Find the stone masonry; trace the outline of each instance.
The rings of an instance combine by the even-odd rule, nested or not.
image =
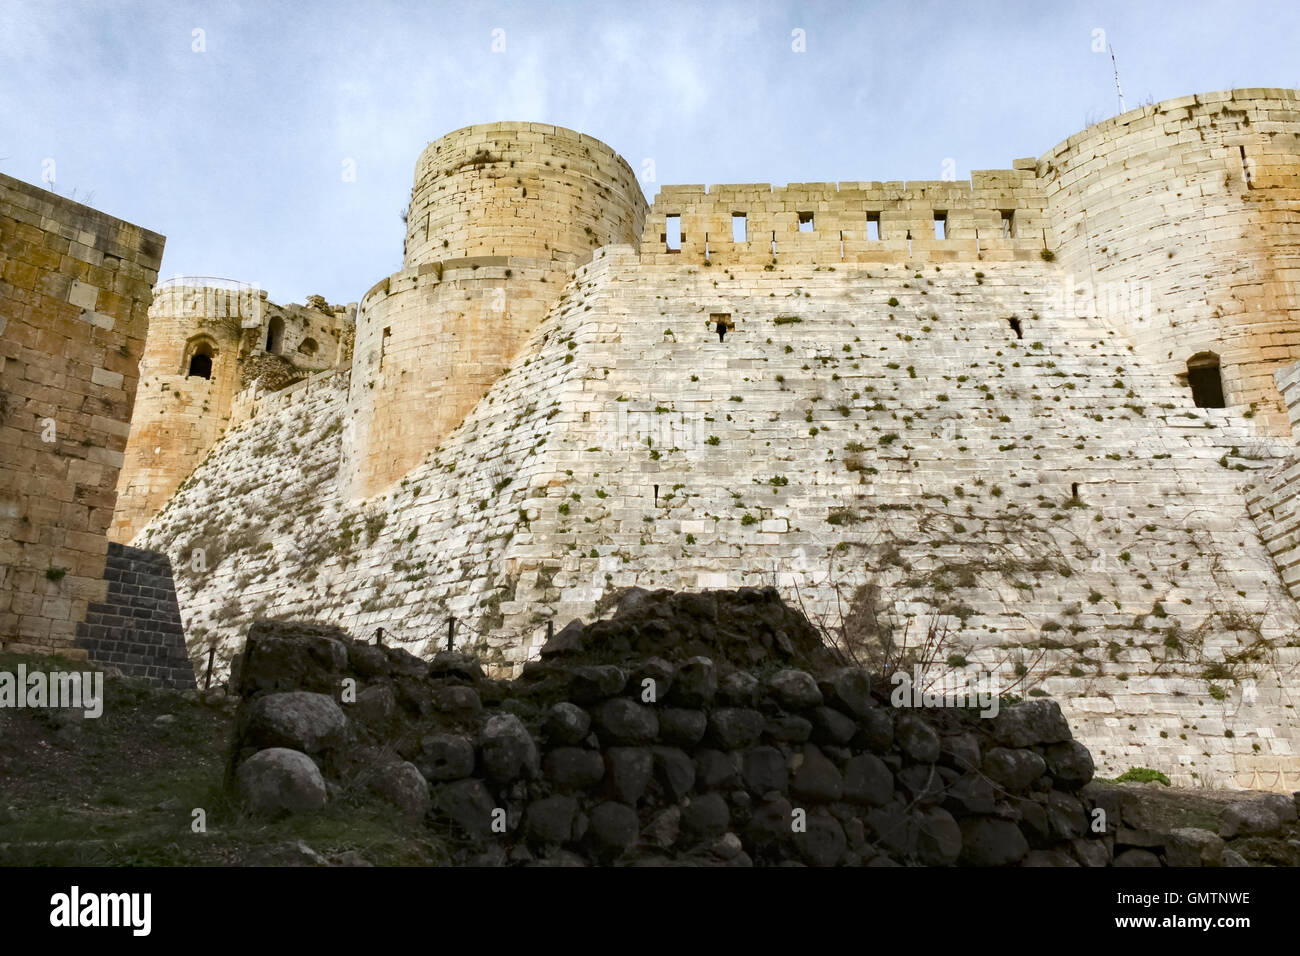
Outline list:
[[[319,297],[308,305],[280,306],[268,300],[266,292],[247,284],[212,278],[176,277],[159,283],[149,315],[149,334],[141,366],[141,381],[118,488],[120,496],[109,537],[127,543],[204,458],[226,429],[237,423],[261,393],[283,389],[317,372],[347,363],[351,353],[353,308],[327,306]]]
[[[180,689],[196,689],[195,673],[187,654],[184,634],[169,561],[165,554],[109,543],[105,573],[108,589],[105,601],[90,605],[85,621],[78,627],[77,646],[86,651],[91,662],[118,669],[123,674]]]
[[[1165,771],[1176,784],[1292,790],[1300,783],[1300,734],[1290,702],[1300,690],[1300,611],[1275,558],[1285,548],[1259,531],[1246,501],[1296,450],[1276,374],[1298,361],[1294,169],[1300,154],[1300,101],[1293,90],[1241,90],[1184,98],[1122,114],[1008,170],[973,173],[971,183],[847,183],[665,188],[645,211],[599,143],[574,133],[520,123],[468,128],[424,151],[407,231],[408,267],[362,299],[354,365],[321,372],[291,393],[263,395],[250,417],[227,432],[134,541],[171,555],[193,658],[215,641],[225,666],[254,617],[310,617],[429,656],[452,637],[507,673],[537,654],[549,624],[597,617],[618,588],[697,590],[774,585],[835,637],[934,646],[936,667],[961,680],[988,671],[1010,695],[1055,698],[1106,777],[1140,765]],[[565,179],[581,159],[593,163],[586,186]],[[536,208],[567,195],[568,218]],[[1192,389],[1209,373],[1221,400]],[[528,307],[510,313],[516,289]]]
[[[112,519],[145,338],[148,310],[165,238],[33,185],[0,175],[0,644],[13,651],[76,654],[72,644],[89,605],[105,600],[106,533]]]

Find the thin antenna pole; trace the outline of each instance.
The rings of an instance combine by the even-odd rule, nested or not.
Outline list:
[[[1114,72],[1114,76],[1117,90],[1119,105],[1119,110],[1121,114],[1126,111],[1124,97],[1120,83],[1116,58],[1112,46],[1107,45],[1111,55]]]

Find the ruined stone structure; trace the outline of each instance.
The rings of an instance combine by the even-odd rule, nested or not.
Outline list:
[[[405,270],[374,287],[359,304],[355,361],[260,398],[240,427],[228,430],[134,541],[170,554],[194,658],[214,643],[229,662],[254,616],[311,617],[427,655],[450,639],[508,671],[537,652],[549,623],[594,617],[619,587],[706,589],[773,584],[838,635],[925,649],[949,676],[991,671],[1008,694],[1054,696],[1107,777],[1137,765],[1164,770],[1176,783],[1286,790],[1299,786],[1300,611],[1293,596],[1292,431],[1282,394],[1299,360],[1300,100],[1294,91],[1249,89],[1180,98],[1119,115],[1007,170],[973,172],[971,181],[663,187],[648,210],[623,160],[592,138],[536,124],[475,125],[432,143],[420,158],[407,223]],[[168,361],[177,365],[189,333],[177,334]]]
[[[85,654],[73,647],[78,625],[85,619],[88,605],[105,599],[106,532],[113,517],[117,482],[134,402],[151,295],[163,251],[164,237],[34,186],[0,174],[0,645],[14,651]]]
[[[149,334],[140,370],[142,377],[118,489],[119,497],[111,537],[120,544],[129,541],[204,458],[223,432],[251,412],[261,394],[299,382],[311,373],[345,364],[351,354],[352,318],[348,308],[329,308],[321,299],[306,306],[279,306],[269,301],[266,292],[248,284],[213,278],[178,277],[159,283],[149,315]]]

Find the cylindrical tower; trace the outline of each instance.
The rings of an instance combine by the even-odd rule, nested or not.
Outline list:
[[[118,484],[118,497],[109,538],[128,544],[195,468],[221,434],[241,380],[237,359],[245,329],[258,329],[262,325],[266,294],[249,284],[219,279],[180,277],[159,283],[154,291],[135,407]]]
[[[1279,89],[1246,89],[1183,97],[1125,113],[1071,137],[1038,160],[1038,171],[1055,225],[1065,298],[1107,320],[1130,337],[1143,361],[1183,381],[1196,405],[1228,407],[1251,416],[1262,431],[1285,435],[1290,427],[1272,376],[1276,370],[1300,358],[1300,220],[1294,213],[1300,197],[1300,93]]]
[[[541,124],[500,123],[465,127],[430,144],[418,159],[406,232],[404,269],[369,290],[359,308],[349,404],[348,467],[354,497],[369,497],[400,479],[464,419],[554,304],[575,267],[589,260],[595,248],[612,243],[637,244],[648,204],[629,165],[606,144],[574,131]]]

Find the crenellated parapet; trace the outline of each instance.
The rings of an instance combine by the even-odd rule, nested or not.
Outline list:
[[[1017,160],[1012,170],[976,171],[970,181],[942,181],[806,183],[774,187],[768,184],[664,186],[657,195],[642,236],[641,251],[644,262],[723,265],[772,264],[902,263],[915,259],[932,262],[1026,260],[1036,258],[1052,244],[1051,225],[1033,160]]]

